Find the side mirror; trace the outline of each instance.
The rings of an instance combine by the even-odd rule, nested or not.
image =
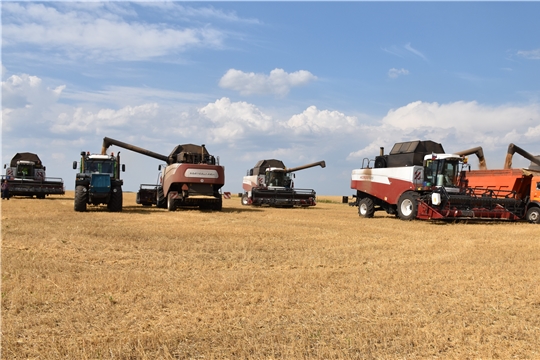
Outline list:
[[[125,172],[125,164],[122,164],[122,172]]]
[[[43,170],[46,171],[46,167],[43,167]]]
[[[73,161],[73,169],[77,169],[77,161]]]
[[[4,169],[6,169],[6,164],[4,164]]]
[[[158,165],[158,171],[161,171],[161,165],[162,164]]]

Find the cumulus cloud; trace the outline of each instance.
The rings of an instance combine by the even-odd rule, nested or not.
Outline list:
[[[391,78],[396,78],[400,76],[401,75],[408,75],[409,73],[409,71],[403,68],[399,69],[393,68],[388,71],[388,76]]]
[[[210,103],[198,110],[200,114],[211,120],[212,128],[208,129],[213,135],[213,141],[220,142],[234,141],[240,139],[252,130],[268,133],[273,131],[273,122],[271,117],[265,114],[254,105],[246,102],[231,102],[229,98],[222,98],[212,103]]]
[[[90,58],[101,61],[108,60],[143,60],[181,52],[193,47],[201,47],[218,48],[222,46],[226,34],[209,26],[185,28],[168,24],[152,24],[127,20],[123,17],[131,14],[105,12],[96,14],[94,6],[81,7],[55,8],[45,4],[23,3],[4,3],[3,8],[3,19],[2,30],[3,46],[7,49],[16,45],[30,45],[36,50],[55,49],[71,59]]]
[[[526,50],[518,51],[517,53],[518,55],[528,59],[531,59],[536,60],[540,59],[540,49],[537,49],[533,50]]]
[[[297,133],[305,133],[305,132],[321,134],[325,134],[337,132],[348,132],[355,129],[357,125],[357,121],[356,117],[346,115],[338,111],[320,110],[315,106],[310,106],[300,114],[293,115],[287,122],[287,126],[292,129]]]
[[[366,138],[368,145],[357,151],[349,154],[349,158],[357,158],[365,156],[380,146],[391,145],[396,142],[420,139],[429,139],[445,144],[453,144],[453,148],[445,147],[446,151],[456,151],[481,145],[485,149],[503,148],[511,142],[522,144],[533,144],[540,134],[540,106],[534,103],[521,105],[507,104],[498,106],[484,105],[473,101],[469,102],[460,101],[444,104],[416,101],[396,109],[392,109],[381,120],[380,124],[371,128],[369,134]]]
[[[50,110],[50,106],[55,104],[58,99],[65,88],[65,84],[53,88],[45,86],[41,78],[26,74],[20,74],[11,76],[2,82],[2,127],[3,131],[8,131],[16,126],[21,127],[36,121],[43,121]]]
[[[308,71],[304,70],[297,71],[292,73],[288,73],[281,69],[276,68],[268,75],[260,73],[247,73],[239,70],[233,69],[228,70],[226,74],[220,79],[219,86],[223,88],[230,89],[237,91],[242,95],[263,94],[272,94],[282,96],[288,94],[291,88],[305,85],[317,79],[318,78]]]
[[[76,108],[70,113],[64,112],[59,114],[55,123],[52,124],[50,128],[51,132],[60,134],[76,132],[85,133],[99,133],[103,130],[122,127],[127,128],[135,126],[138,121],[146,122],[156,116],[159,106],[154,103],[135,106],[128,106],[118,110],[110,109],[102,109],[96,112],[85,110],[80,107]]]

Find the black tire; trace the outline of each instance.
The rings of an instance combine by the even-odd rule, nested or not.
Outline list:
[[[76,186],[75,192],[74,205],[74,210],[80,212],[85,212],[87,208],[87,201],[88,195],[86,187],[79,185],[80,186]]]
[[[409,221],[415,219],[417,215],[418,201],[418,195],[413,192],[406,192],[401,195],[398,201],[397,205],[398,217],[402,220]]]
[[[371,218],[373,217],[375,212],[374,203],[372,199],[368,198],[364,198],[359,201],[358,209],[359,215],[360,216],[366,218]]]
[[[244,193],[242,196],[241,200],[241,204],[245,206],[249,205],[249,198],[247,193]]]
[[[157,192],[156,207],[161,208],[167,208],[167,200],[164,195],[162,187],[158,187]]]
[[[529,223],[536,224],[540,224],[540,207],[532,206],[534,207],[529,208],[526,214],[526,219]]]
[[[108,210],[112,212],[120,212],[122,211],[123,199],[122,188],[120,187],[113,187],[111,191],[109,202],[107,205]]]
[[[35,198],[40,199],[45,199],[46,195],[44,194],[40,194],[35,196],[37,197]]]
[[[220,197],[219,201],[213,204],[212,210],[218,211],[222,211],[222,198]]]
[[[167,197],[167,207],[168,211],[175,211],[176,209],[177,208],[175,199],[172,198],[172,193],[169,193]]]

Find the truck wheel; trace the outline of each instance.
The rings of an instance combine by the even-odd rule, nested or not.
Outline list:
[[[81,185],[77,186],[76,186],[75,192],[74,205],[74,210],[79,212],[83,212],[86,211],[87,205],[87,197],[88,195],[85,187]]]
[[[398,217],[402,220],[410,221],[416,218],[417,212],[417,203],[418,197],[416,193],[410,192],[405,192],[399,199],[397,205]]]
[[[108,210],[112,212],[121,212],[122,210],[123,199],[122,192],[122,188],[120,187],[113,187],[112,191],[111,192],[109,202],[107,205]]]
[[[175,199],[172,198],[172,193],[169,193],[167,197],[167,207],[168,211],[175,211],[176,209],[176,203]]]
[[[375,210],[374,209],[374,204],[372,199],[368,198],[364,198],[360,200],[358,208],[359,216],[366,218],[372,218],[374,215]]]
[[[540,224],[540,207],[530,207],[526,214],[526,220],[530,223],[536,224]]]
[[[248,195],[249,194],[245,193],[242,196],[241,201],[242,205],[245,205],[243,206],[249,205],[249,200]]]

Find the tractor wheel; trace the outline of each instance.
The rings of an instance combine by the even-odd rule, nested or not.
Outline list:
[[[526,214],[526,219],[529,223],[536,224],[540,224],[540,207],[537,207],[536,206],[529,208],[529,209]]]
[[[121,212],[122,210],[123,199],[122,192],[122,188],[120,187],[113,187],[112,191],[111,192],[109,202],[107,205],[108,210],[112,212]]]
[[[175,199],[172,198],[172,193],[169,193],[167,197],[167,207],[168,211],[175,211],[176,209],[177,208]]]
[[[79,212],[83,212],[86,211],[87,205],[87,199],[88,195],[87,190],[84,186],[80,185],[76,187],[75,191],[74,206],[74,210]]]
[[[249,200],[247,192],[246,194],[245,192],[242,196],[241,200],[241,204],[245,206],[248,205],[249,205]]]
[[[164,195],[162,187],[158,187],[157,192],[156,207],[159,208],[167,208],[167,200]]]
[[[397,205],[398,217],[402,220],[410,221],[416,218],[417,212],[417,207],[418,197],[416,193],[410,192],[405,192],[399,199]]]
[[[372,218],[374,215],[375,210],[374,208],[374,204],[372,199],[366,197],[360,200],[358,208],[359,216],[366,218]]]

